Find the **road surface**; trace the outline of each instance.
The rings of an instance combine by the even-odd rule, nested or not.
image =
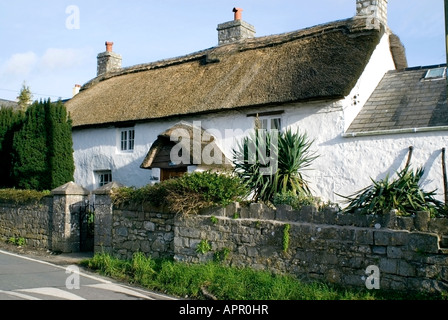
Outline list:
[[[87,273],[75,265],[67,266],[62,266],[0,250],[0,300],[118,300],[174,300],[170,297],[154,293],[141,289],[114,282],[106,278]]]

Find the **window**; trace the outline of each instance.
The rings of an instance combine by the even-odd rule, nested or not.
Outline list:
[[[111,171],[100,171],[96,172],[96,179],[98,187],[102,187],[112,182],[112,175]]]
[[[260,117],[259,120],[259,122],[261,129],[268,130],[281,130],[282,125],[280,117]]]
[[[120,140],[120,150],[125,152],[129,152],[134,150],[135,142],[135,129],[121,129]]]
[[[442,67],[442,68],[429,69],[425,76],[425,80],[438,79],[443,79],[446,75],[446,68]]]

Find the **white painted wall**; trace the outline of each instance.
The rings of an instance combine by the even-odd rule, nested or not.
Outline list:
[[[394,67],[389,47],[389,36],[385,34],[365,71],[350,94],[344,100],[292,104],[269,109],[285,111],[281,116],[283,126],[307,133],[310,138],[315,140],[313,148],[321,156],[313,163],[313,169],[305,173],[315,195],[326,201],[340,202],[342,200],[337,194],[347,196],[371,184],[371,179],[382,179],[388,174],[392,175],[398,170],[404,167],[410,146],[414,146],[413,164],[415,168],[423,165],[426,169],[424,189],[438,189],[442,200],[443,188],[441,157],[441,149],[448,144],[448,132],[407,133],[403,134],[348,138],[343,135],[386,72]],[[117,128],[74,130],[73,135],[76,167],[75,182],[91,190],[97,188],[93,172],[99,170],[112,170],[113,180],[129,186],[141,187],[151,183],[152,175],[159,176],[158,170],[142,170],[140,166],[157,136],[180,121],[195,123],[209,130],[218,138],[217,142],[228,158],[232,159],[232,150],[239,139],[254,127],[254,119],[246,115],[258,112],[266,112],[266,108],[229,112],[137,124],[135,128],[136,137],[134,153],[120,153],[117,138]]]

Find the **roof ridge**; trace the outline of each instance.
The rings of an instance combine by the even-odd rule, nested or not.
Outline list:
[[[338,20],[292,31],[282,33],[247,39],[227,44],[219,45],[180,56],[135,65],[123,68],[117,71],[104,74],[92,79],[81,88],[81,91],[89,88],[97,83],[116,77],[124,75],[173,66],[179,64],[198,60],[205,59],[205,64],[215,62],[219,62],[219,57],[234,52],[241,52],[280,45],[289,42],[320,35],[324,33],[345,30],[350,32],[366,30],[365,22],[361,19],[353,18]]]

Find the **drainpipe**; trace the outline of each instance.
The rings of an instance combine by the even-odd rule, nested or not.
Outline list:
[[[447,66],[448,64],[448,0],[444,0],[445,12],[445,29],[446,47],[446,52]],[[446,78],[447,84],[447,91],[448,89],[448,74]]]

